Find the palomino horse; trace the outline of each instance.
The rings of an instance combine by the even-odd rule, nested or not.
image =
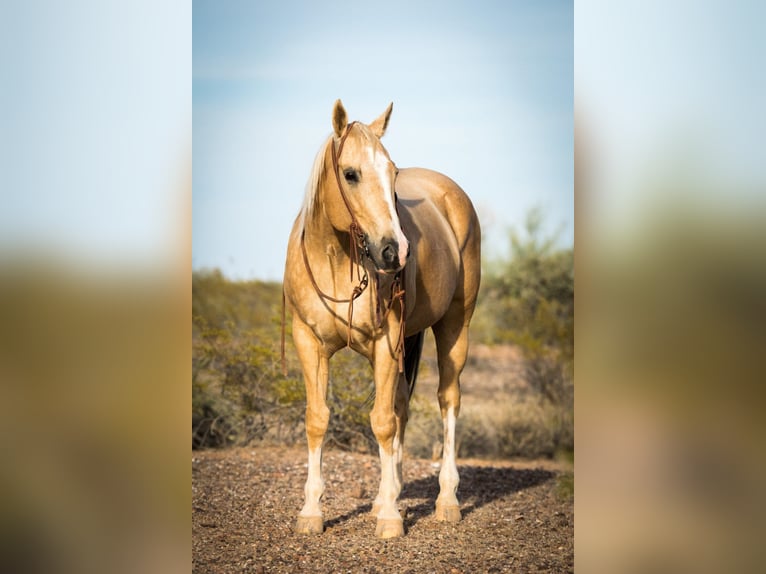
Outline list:
[[[377,518],[376,535],[382,538],[400,537],[405,532],[397,501],[402,487],[402,457],[409,398],[416,377],[425,328],[433,329],[438,353],[439,381],[438,398],[444,425],[443,460],[439,476],[440,492],[436,501],[436,518],[455,523],[461,518],[456,492],[459,480],[455,453],[455,426],[460,406],[459,377],[467,358],[469,322],[475,306],[480,279],[480,225],[472,203],[458,185],[444,175],[421,168],[397,169],[379,140],[386,130],[393,104],[371,124],[347,123],[347,114],[339,99],[335,104],[332,117],[333,132],[316,155],[303,204],[290,235],[284,279],[284,297],[293,314],[293,337],[305,379],[307,405],[305,422],[308,446],[308,475],[305,487],[305,503],[297,518],[297,533],[322,533],[323,517],[320,502],[324,489],[321,466],[323,441],[330,415],[326,400],[330,357],[347,345],[367,358],[373,367],[375,396],[370,420],[379,447],[381,480],[373,511]]]

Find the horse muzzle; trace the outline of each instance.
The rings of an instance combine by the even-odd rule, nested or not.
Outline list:
[[[395,273],[401,270],[406,264],[410,249],[409,243],[405,238],[403,243],[394,239],[386,239],[378,244],[368,242],[368,250],[370,258],[378,271],[386,273]]]

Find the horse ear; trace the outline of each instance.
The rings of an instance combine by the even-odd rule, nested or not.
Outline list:
[[[347,114],[340,99],[337,99],[335,103],[333,111],[333,116],[332,121],[335,135],[340,138],[347,125]]]
[[[382,115],[372,122],[369,126],[373,133],[379,138],[383,136],[387,128],[388,123],[391,115],[393,106],[393,102],[392,101]]]

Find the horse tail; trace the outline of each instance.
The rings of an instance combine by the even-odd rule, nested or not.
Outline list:
[[[411,398],[416,382],[423,346],[425,330],[405,338],[404,345],[404,373],[408,386],[409,398]]]

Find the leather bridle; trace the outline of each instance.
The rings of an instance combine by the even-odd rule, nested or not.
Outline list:
[[[348,124],[338,143],[337,152],[335,145],[331,145],[331,153],[333,168],[338,188],[351,219],[349,228],[350,242],[350,280],[353,280],[353,270],[354,262],[361,266],[361,261],[358,249],[360,249],[363,256],[368,255],[368,249],[365,235],[352,209],[341,181],[340,172],[338,161],[342,153],[343,147],[351,129],[357,122],[355,121]]]
[[[350,282],[354,280],[354,267],[356,267],[357,282],[348,298],[336,298],[324,292],[319,286],[311,269],[305,245],[305,227],[301,234],[301,252],[306,271],[314,289],[322,299],[336,303],[349,303],[347,320],[348,326],[347,347],[351,347],[352,334],[353,302],[362,295],[369,285],[369,277],[363,261],[369,254],[366,237],[354,213],[342,184],[338,162],[346,140],[352,128],[357,122],[355,121],[348,124],[337,145],[331,144],[331,154],[334,174],[340,194],[350,216],[349,235]],[[393,306],[395,300],[399,301],[401,314],[400,331],[395,351],[398,356],[399,372],[404,373],[405,300],[404,279],[405,273],[404,267],[395,274],[387,304],[385,295],[380,293],[378,273],[374,275],[376,298],[376,321],[378,327],[382,326]],[[285,295],[283,287],[281,343],[281,354],[283,373],[287,377],[285,358]],[[398,197],[395,205],[398,213]]]

